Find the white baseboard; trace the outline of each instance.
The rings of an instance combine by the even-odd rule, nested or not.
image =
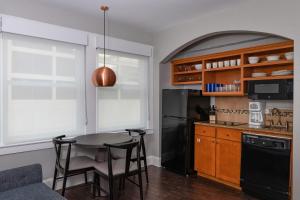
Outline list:
[[[84,175],[82,174],[83,175],[79,175],[72,177],[68,178],[67,185],[67,187],[70,187],[82,184],[84,183]],[[155,156],[148,156],[147,159],[147,163],[148,167],[150,165],[158,167],[161,167],[160,158]],[[54,178],[47,178],[49,179],[45,179],[43,182],[51,188],[52,187],[53,179]],[[62,179],[60,179],[59,181],[58,179],[56,186],[56,190],[61,189],[62,187]],[[92,181],[93,179],[93,172],[89,172],[88,175],[88,181]]]
[[[159,161],[161,161],[159,157],[153,156],[148,156],[147,159],[147,165],[152,165],[157,167],[161,167],[161,162]]]

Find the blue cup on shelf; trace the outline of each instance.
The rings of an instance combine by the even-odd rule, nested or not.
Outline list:
[[[215,92],[216,90],[216,84],[214,83],[210,83],[206,84],[206,91],[209,92]]]
[[[212,88],[211,83],[207,83],[209,84],[206,84],[206,90],[207,92],[211,92],[212,90]]]
[[[215,92],[219,92],[220,90],[220,86],[221,84],[216,83],[216,85]]]
[[[212,92],[216,92],[216,83],[212,83]]]

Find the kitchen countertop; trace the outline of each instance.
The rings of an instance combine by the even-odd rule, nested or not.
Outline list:
[[[215,124],[207,122],[195,122],[195,124],[203,125],[207,126],[220,127],[225,128],[238,129],[243,131],[247,131],[255,133],[259,132],[265,134],[274,136],[278,136],[291,138],[293,137],[293,133],[292,131],[288,131],[284,129],[280,129],[274,128],[273,129],[269,128],[250,128],[248,124],[244,124],[232,126],[229,125]]]

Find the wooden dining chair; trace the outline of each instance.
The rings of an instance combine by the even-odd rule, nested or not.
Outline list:
[[[71,159],[71,151],[72,145],[77,142],[75,140],[71,140],[63,139],[66,135],[63,135],[53,138],[53,142],[56,155],[56,159],[52,189],[55,190],[57,180],[62,179],[63,179],[62,196],[64,196],[66,187],[66,182],[68,177],[77,175],[82,174],[84,174],[85,180],[86,185],[88,181],[87,178],[87,172],[90,171],[94,170],[94,166],[96,162],[92,159],[86,156],[80,156],[72,157]],[[63,147],[65,146],[67,147],[67,151],[66,156],[63,156]]]
[[[132,141],[132,142],[117,144],[104,144],[107,148],[108,161],[104,162],[98,163],[94,166],[95,170],[95,173],[101,177],[108,179],[109,187],[109,199],[112,200],[114,199],[114,180],[119,179],[120,183],[123,182],[122,184],[125,186],[125,179],[139,187],[140,193],[140,199],[143,200],[143,189],[141,171],[140,148],[140,143],[137,141]],[[121,150],[125,150],[126,154],[125,158],[113,159],[112,149]],[[132,152],[135,147],[136,151],[137,159],[135,163],[131,161]],[[138,184],[129,178],[138,174]],[[100,191],[100,181],[97,184]]]
[[[140,156],[141,162],[142,160],[144,164],[144,168],[141,170],[145,172],[146,178],[147,183],[149,183],[148,173],[147,162],[146,148],[145,147],[144,136],[146,133],[144,130],[140,129],[126,129],[124,130],[128,132],[131,137],[132,135],[132,133],[138,133],[140,138],[139,138],[141,150],[141,158]],[[132,161],[133,161],[133,162],[137,160],[136,157],[134,157],[130,160]]]

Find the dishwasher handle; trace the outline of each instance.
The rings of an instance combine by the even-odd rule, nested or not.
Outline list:
[[[252,146],[261,147],[267,149],[286,150],[290,150],[291,146],[291,142],[289,139],[279,138],[264,136],[256,135],[258,134],[253,135],[248,133],[244,133],[243,136],[243,144],[246,144]]]

